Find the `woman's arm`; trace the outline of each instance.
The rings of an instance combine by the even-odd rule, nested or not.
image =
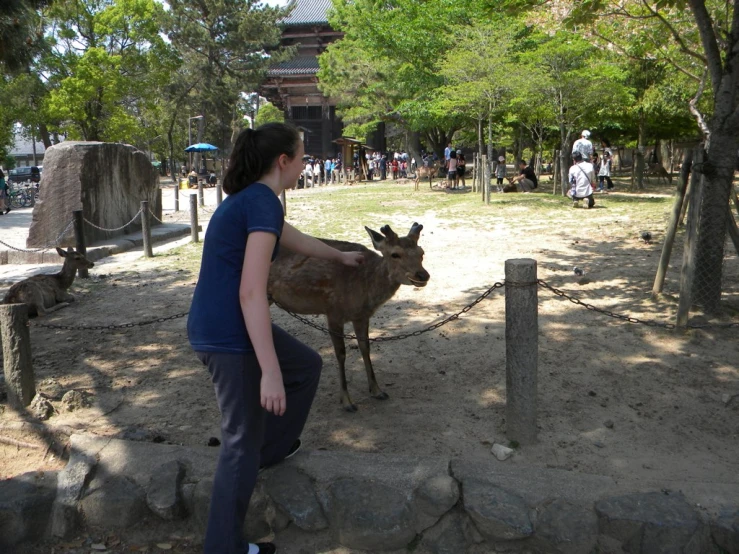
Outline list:
[[[239,291],[239,299],[248,334],[254,348],[262,373],[260,398],[262,406],[268,411],[278,415],[283,415],[286,408],[286,400],[280,367],[274,347],[271,326],[271,320],[267,295],[267,284],[272,254],[276,241],[276,235],[265,232],[251,232],[247,241]]]
[[[364,255],[360,252],[353,251],[347,252],[342,252],[311,236],[304,234],[285,221],[281,238],[281,244],[289,249],[306,256],[335,261],[353,267],[360,265],[364,262]]]

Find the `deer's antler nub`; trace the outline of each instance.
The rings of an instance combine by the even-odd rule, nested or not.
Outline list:
[[[397,240],[398,238],[397,234],[391,229],[389,225],[384,225],[386,226],[381,227],[380,231],[385,235],[387,239],[393,240]]]
[[[420,233],[423,228],[423,225],[416,222],[414,222],[408,234],[408,237],[412,238],[417,243],[420,236]]]

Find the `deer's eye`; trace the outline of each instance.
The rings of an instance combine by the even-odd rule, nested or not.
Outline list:
[[[397,253],[392,253],[391,257],[394,258],[401,258],[401,255]]]

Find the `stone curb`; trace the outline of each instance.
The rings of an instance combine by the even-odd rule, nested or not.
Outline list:
[[[112,239],[110,242],[99,242],[87,247],[87,258],[93,262],[109,256],[143,246],[143,234],[138,231]],[[60,258],[54,249],[42,252],[23,252],[5,249],[0,251],[0,265],[9,264],[39,264],[60,263]],[[190,234],[190,224],[165,223],[151,227],[152,242],[153,244],[174,240]]]
[[[511,466],[492,459],[471,460],[344,452],[307,451],[261,474],[249,510],[245,530],[252,540],[274,533],[276,543],[285,549],[313,535],[349,549],[369,551],[407,551],[435,554],[470,552],[518,551],[569,554],[628,551],[633,554],[701,553],[716,554],[739,552],[739,484],[697,483],[617,482],[608,477],[573,473],[561,470]],[[45,536],[65,537],[87,528],[132,533],[143,527],[177,524],[183,530],[203,536],[218,452],[215,448],[174,446],[74,435],[70,439],[72,454],[66,468],[58,474],[28,474],[0,483],[0,550]]]

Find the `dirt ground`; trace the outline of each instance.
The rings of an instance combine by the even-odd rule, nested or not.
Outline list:
[[[617,479],[737,482],[736,461],[739,457],[739,343],[736,329],[679,333],[620,321],[589,311],[539,288],[539,445],[520,448],[508,463],[609,475]],[[351,395],[360,410],[352,415],[341,410],[336,363],[329,338],[273,307],[274,321],[320,352],[325,362],[322,380],[304,436],[305,448],[419,455],[488,457],[493,442],[508,443],[505,433],[505,322],[503,293],[499,289],[458,320],[415,338],[372,345],[372,356],[380,385],[391,397],[381,402],[369,397],[361,357],[355,344],[348,350],[347,367]],[[425,225],[420,241],[431,280],[426,288],[403,287],[373,318],[373,335],[391,335],[424,328],[465,307],[504,275],[505,259],[531,256],[537,260],[540,278],[599,307],[643,318],[674,322],[675,299],[669,295],[655,303],[649,296],[663,238],[664,221],[634,221],[626,211],[564,209],[555,224],[511,206],[476,221],[445,219],[433,211],[409,214],[407,220],[387,222],[380,213],[372,215],[377,227],[388,222],[399,232],[416,220]],[[38,389],[50,396],[57,413],[43,424],[62,441],[75,429],[100,435],[201,446],[220,434],[218,413],[208,374],[187,346],[186,317],[156,324],[112,331],[73,331],[30,328]],[[90,282],[75,284],[77,303],[46,318],[44,322],[66,325],[108,325],[179,314],[188,310],[196,275],[178,268],[178,256],[161,254],[150,261],[128,252],[93,268]],[[29,418],[0,403],[0,437],[38,444],[38,449],[0,444],[0,479],[33,470],[57,469],[63,465],[63,454],[34,432],[17,430],[17,423]],[[88,395],[90,407],[64,412],[60,395],[73,388]],[[666,291],[675,294],[681,249],[676,248]],[[739,263],[728,249],[726,276],[739,277]],[[642,225],[650,225],[654,241],[649,245],[638,239]],[[572,272],[575,265],[585,270],[584,280]],[[736,306],[739,293],[735,290],[726,296]],[[291,194],[319,194],[315,191],[297,191]]]

